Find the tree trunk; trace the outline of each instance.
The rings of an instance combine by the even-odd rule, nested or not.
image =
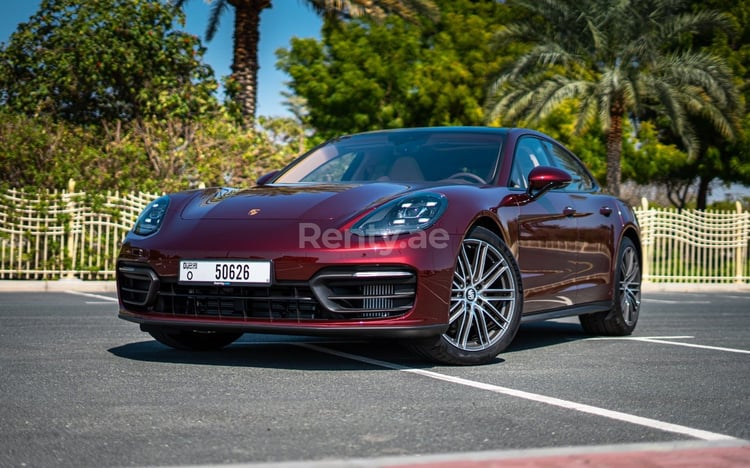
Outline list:
[[[699,210],[705,210],[707,207],[707,200],[709,187],[710,183],[713,179],[713,177],[703,175],[699,177],[699,184],[696,203],[697,204],[696,208]]]
[[[610,194],[620,197],[621,164],[624,107],[619,99],[616,99],[610,111],[610,118],[611,122],[606,141],[607,157],[606,189]]]
[[[233,98],[238,106],[244,125],[251,125],[255,117],[257,97],[257,78],[259,66],[258,59],[258,49],[260,37],[260,15],[262,10],[271,6],[271,0],[228,0],[235,9],[234,46],[231,78],[236,86]]]

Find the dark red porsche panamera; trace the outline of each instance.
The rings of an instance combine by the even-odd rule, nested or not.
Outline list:
[[[159,342],[180,349],[216,349],[229,344],[247,332],[401,338],[428,359],[451,364],[487,363],[511,343],[521,321],[578,315],[586,332],[625,336],[635,328],[640,307],[641,253],[638,227],[631,209],[620,200],[604,194],[577,158],[555,141],[533,130],[465,127],[442,127],[380,131],[335,138],[302,156],[281,171],[262,178],[256,187],[241,190],[218,188],[182,192],[160,197],[147,207],[123,243],[117,266],[117,281],[121,318],[138,323]]]

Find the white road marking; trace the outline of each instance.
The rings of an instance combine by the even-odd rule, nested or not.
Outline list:
[[[113,297],[81,292],[68,290],[70,291],[64,291],[69,294],[82,296],[102,300],[108,302],[106,303],[116,302],[119,300]]]
[[[337,356],[377,366],[419,375],[430,378],[515,397],[598,416],[638,425],[667,432],[675,433],[709,441],[732,440],[740,440],[735,437],[674,424],[615,411],[547,396],[465,379],[422,369],[417,369],[326,348],[306,343],[294,343],[294,345]]]
[[[750,351],[746,350],[731,348],[719,347],[672,341],[667,341],[671,339],[691,339],[695,337],[691,336],[675,336],[673,337],[598,337],[585,339],[590,341],[597,340],[601,341],[606,340],[635,341],[664,344],[671,345],[703,349],[744,354],[750,354]]]
[[[664,304],[711,304],[711,301],[698,301],[672,300],[668,300],[648,298],[642,298],[642,302],[648,302]]]

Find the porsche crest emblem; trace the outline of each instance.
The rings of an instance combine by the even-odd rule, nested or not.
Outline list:
[[[254,216],[260,213],[261,211],[261,209],[257,208],[252,208],[254,209],[250,209],[247,214],[250,216]]]

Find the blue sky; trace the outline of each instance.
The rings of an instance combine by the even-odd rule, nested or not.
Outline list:
[[[261,25],[259,55],[260,69],[258,79],[258,115],[273,116],[285,116],[289,114],[282,104],[284,99],[280,93],[286,89],[284,82],[289,80],[288,76],[275,68],[276,57],[274,52],[281,47],[288,47],[291,37],[312,37],[319,38],[322,21],[303,0],[274,0],[272,8],[264,10],[261,16]],[[191,0],[186,3],[186,30],[199,36],[207,49],[204,59],[213,69],[218,79],[230,73],[232,50],[233,15],[231,10],[226,12],[222,18],[218,32],[211,42],[206,42],[205,35],[206,24],[211,9],[205,0]],[[19,23],[27,21],[38,9],[40,0],[2,0],[3,6],[0,16],[0,42],[7,43]]]

